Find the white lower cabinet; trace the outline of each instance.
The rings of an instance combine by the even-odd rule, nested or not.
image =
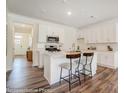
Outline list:
[[[98,55],[97,63],[98,62],[97,64],[101,66],[109,67],[110,68],[115,68],[113,69],[117,68],[117,60],[118,62],[117,57],[117,52],[99,52]]]

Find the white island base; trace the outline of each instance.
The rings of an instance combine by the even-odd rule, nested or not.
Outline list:
[[[59,65],[63,63],[70,62],[70,60],[68,59],[66,59],[66,55],[63,54],[65,53],[59,53],[61,52],[57,53],[45,53],[44,56],[44,76],[48,81],[50,85],[54,84],[58,82],[59,82],[60,78],[60,69]],[[94,57],[92,63],[92,75],[93,77],[96,73],[97,67],[97,55],[98,54],[94,53]],[[62,74],[63,76],[67,76],[68,75],[68,71],[63,69]]]

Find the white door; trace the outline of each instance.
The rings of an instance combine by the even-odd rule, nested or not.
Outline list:
[[[15,52],[14,50],[16,56],[17,55],[26,55],[26,52],[27,50],[30,46],[30,41],[29,43],[30,37],[29,38],[30,35],[29,34],[21,33],[19,35],[15,36]]]

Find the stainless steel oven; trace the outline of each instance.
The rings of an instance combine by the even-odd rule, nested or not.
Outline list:
[[[51,52],[58,52],[62,50],[58,49],[57,45],[45,45],[45,50]]]

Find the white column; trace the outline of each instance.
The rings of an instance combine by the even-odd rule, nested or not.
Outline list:
[[[38,32],[39,28],[38,30],[39,26],[38,24],[34,24],[33,27],[33,36],[32,45],[33,49],[32,47],[33,51],[32,49],[33,53],[33,66],[38,66],[39,64],[39,63],[38,60],[39,62],[38,58],[39,60],[38,55],[37,49],[38,37]]]

